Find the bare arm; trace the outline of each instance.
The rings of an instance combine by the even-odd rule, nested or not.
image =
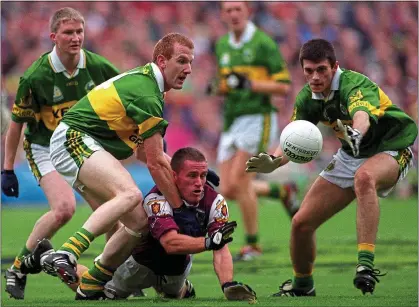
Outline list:
[[[17,151],[20,142],[21,132],[23,127],[23,123],[17,123],[13,121],[11,121],[6,135],[5,146],[4,169],[7,170],[13,170],[14,168],[14,164]]]
[[[148,138],[144,142],[144,150],[148,168],[152,177],[158,188],[163,194],[170,205],[174,208],[179,208],[183,203],[178,192],[176,185],[175,185],[171,167],[164,154],[163,149],[163,143],[161,134],[157,133]]]
[[[193,237],[185,235],[180,234],[175,230],[171,230],[166,233],[160,237],[160,242],[163,247],[168,254],[194,254],[199,253],[205,251],[205,237]]]
[[[225,246],[219,250],[214,250],[213,255],[213,260],[214,270],[219,280],[221,286],[222,285],[226,282],[231,282],[233,279],[233,263],[231,254],[227,245],[223,245]]]
[[[285,96],[289,93],[290,89],[290,85],[286,83],[273,81],[271,80],[260,81],[252,80],[251,85],[251,87],[252,91],[258,93],[273,94]]]
[[[144,150],[144,146],[143,144],[139,146],[138,146],[135,151],[135,155],[136,159],[137,159],[146,164],[147,163],[147,159]],[[170,164],[171,161],[171,157],[165,153],[164,154],[164,155],[166,159]]]
[[[352,128],[356,129],[363,135],[365,135],[367,132],[370,126],[370,119],[368,113],[364,111],[356,111],[353,117],[353,123]]]

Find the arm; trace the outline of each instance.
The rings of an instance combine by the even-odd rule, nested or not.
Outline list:
[[[154,133],[152,136],[144,140],[144,150],[148,168],[153,179],[159,189],[163,194],[171,206],[175,208],[179,208],[183,203],[180,197],[172,175],[172,169],[163,152],[163,144],[162,137],[160,133]]]
[[[9,128],[6,135],[5,146],[4,169],[7,170],[13,170],[14,168],[14,164],[18,146],[19,146],[22,128],[23,128],[23,123],[17,123],[11,120]]]
[[[288,94],[290,90],[291,89],[290,84],[279,82],[271,80],[261,81],[252,80],[251,83],[251,90],[256,93],[273,94],[284,96],[288,95]]]
[[[233,263],[231,254],[227,245],[224,246],[224,247],[219,250],[214,250],[213,255],[213,260],[214,270],[217,276],[220,283],[220,285],[222,285],[227,282],[231,282],[233,279]]]
[[[194,254],[202,252],[206,250],[205,245],[205,237],[197,237],[197,238],[185,235],[180,234],[175,230],[171,230],[163,234],[160,238],[160,242],[163,247],[168,254]]]
[[[354,114],[353,118],[353,122],[352,126],[355,130],[356,129],[364,136],[367,132],[370,126],[370,117],[368,113],[364,111],[358,111]]]

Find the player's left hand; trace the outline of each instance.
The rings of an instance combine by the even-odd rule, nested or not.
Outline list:
[[[363,136],[359,130],[355,129],[354,130],[351,126],[345,125],[344,126],[340,120],[341,119],[337,119],[337,122],[339,130],[343,133],[344,140],[348,143],[352,151],[354,157],[358,157],[359,155],[359,148],[362,141]]]
[[[251,89],[251,82],[245,75],[234,72],[232,72],[226,76],[226,83],[229,89]]]
[[[231,282],[227,282],[222,285],[222,290],[227,300],[244,300],[251,301],[256,300],[256,293],[249,285],[241,283],[242,282],[233,281]]]
[[[206,178],[208,184],[213,188],[218,187],[220,183],[220,179],[216,172],[214,170],[210,169],[208,169],[208,172]]]
[[[252,156],[246,163],[246,172],[266,173],[270,173],[279,167],[282,160],[282,156],[275,157],[275,156],[262,152],[255,156]]]

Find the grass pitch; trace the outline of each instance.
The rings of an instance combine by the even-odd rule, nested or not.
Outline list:
[[[258,299],[255,306],[418,306],[418,202],[416,198],[407,200],[381,200],[381,217],[376,252],[376,267],[388,273],[377,286],[373,295],[364,295],[352,285],[357,257],[357,248],[355,226],[356,203],[352,204],[321,227],[317,234],[318,249],[314,275],[317,297],[303,298],[271,298],[270,295],[278,290],[278,286],[292,275],[289,256],[289,245],[290,221],[279,203],[266,199],[260,199],[260,235],[264,253],[262,257],[252,262],[234,263],[235,280],[247,283],[257,292]],[[126,301],[74,302],[74,293],[57,279],[43,273],[29,276],[24,301],[17,301],[10,298],[4,290],[5,284],[2,277],[1,302],[3,306],[218,306],[248,306],[248,302],[228,302],[224,298],[212,266],[212,252],[206,252],[195,256],[190,278],[196,289],[197,299],[177,301],[158,299],[152,289],[146,289],[147,297],[130,299]],[[21,249],[37,218],[43,214],[48,207],[2,208],[2,240],[1,244],[2,258],[2,276],[5,269],[10,266],[14,256]],[[71,234],[81,226],[90,213],[90,209],[84,205],[79,205],[73,218],[52,240],[55,247],[59,247]],[[239,224],[230,247],[233,254],[237,253],[243,241],[243,231],[239,211],[234,202],[229,202],[231,220],[237,220]],[[98,238],[79,261],[90,267],[95,256],[99,254],[104,244],[103,238]]]

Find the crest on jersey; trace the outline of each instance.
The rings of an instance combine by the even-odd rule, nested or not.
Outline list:
[[[90,92],[95,86],[95,82],[94,84],[93,80],[91,80],[85,85],[85,89],[86,93]]]
[[[21,98],[18,104],[19,107],[24,108],[28,107],[32,105],[32,92],[29,88],[29,94],[24,97]]]
[[[220,201],[219,202],[216,206],[215,211],[216,211],[215,214],[214,218],[216,222],[224,223],[228,221],[228,217],[229,217],[227,205],[224,199]]]
[[[229,53],[224,53],[221,58],[220,63],[220,65],[224,66],[229,64],[230,62],[230,57]]]
[[[142,73],[145,74],[149,74],[150,72],[150,71],[149,67],[143,67]]]
[[[63,99],[64,99],[62,92],[57,86],[54,86],[53,97],[53,101],[54,103],[59,101]]]
[[[151,209],[153,214],[156,215],[160,212],[160,203],[158,202],[153,202],[151,205]]]
[[[244,49],[243,52],[243,59],[244,61],[249,63],[250,61],[251,63],[254,58],[254,52],[250,49]]]

